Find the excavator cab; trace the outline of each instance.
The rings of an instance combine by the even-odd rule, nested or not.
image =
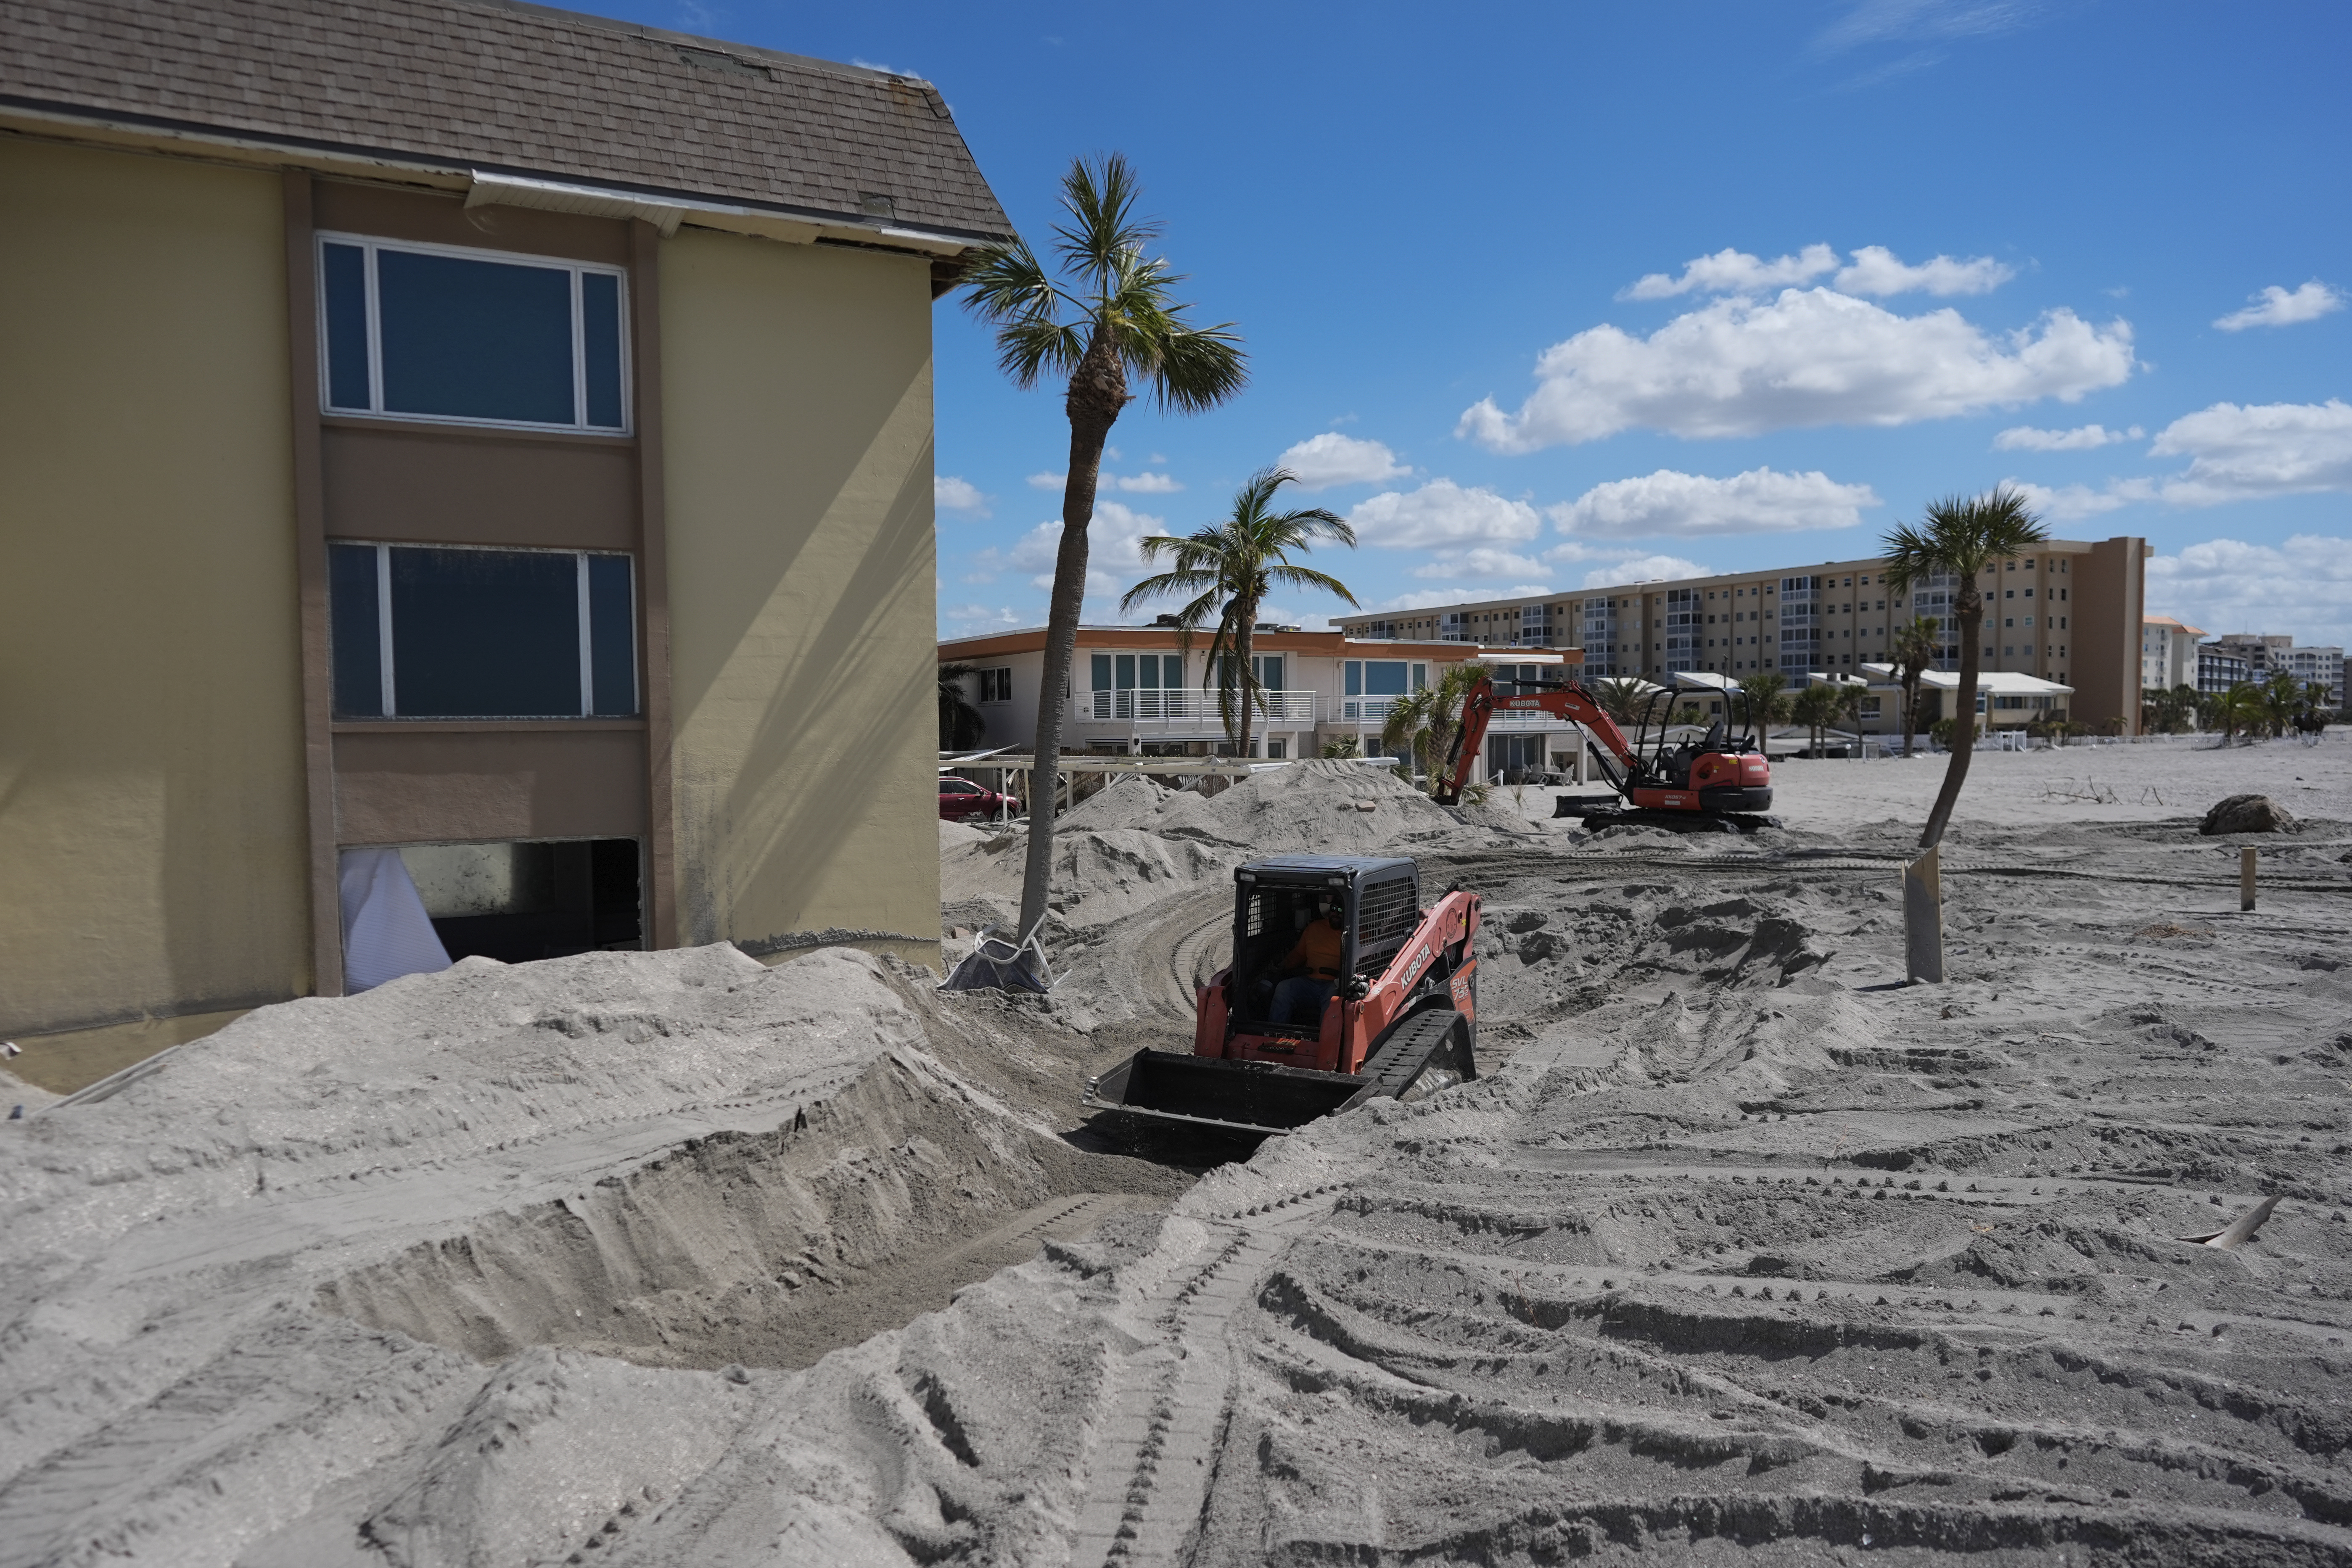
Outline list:
[[[1475,934],[1480,921],[1478,895],[1455,890],[1422,908],[1417,865],[1409,859],[1293,855],[1254,861],[1236,869],[1231,963],[1197,989],[1194,1040],[1190,1053],[1146,1050],[1087,1084],[1084,1103],[1135,1124],[1173,1124],[1254,1137],[1281,1132],[1372,1097],[1412,1099],[1475,1075]],[[1337,937],[1307,940],[1316,923],[1333,917]]]

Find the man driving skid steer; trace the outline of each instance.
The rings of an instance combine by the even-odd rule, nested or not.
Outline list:
[[[1344,945],[1343,915],[1338,901],[1328,895],[1317,899],[1317,917],[1307,925],[1283,962],[1283,967],[1295,972],[1279,982],[1274,993],[1272,1023],[1308,1028],[1318,1025],[1338,985]]]

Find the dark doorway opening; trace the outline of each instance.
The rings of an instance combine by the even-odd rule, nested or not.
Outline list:
[[[634,950],[643,947],[641,843],[635,839],[412,846],[402,852],[432,922],[452,960],[478,955],[513,964],[602,949]]]

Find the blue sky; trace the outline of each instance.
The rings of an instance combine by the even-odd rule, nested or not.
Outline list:
[[[1136,161],[1201,318],[1236,323],[1252,353],[1251,390],[1213,414],[1168,419],[1139,403],[1119,423],[1094,536],[1097,618],[1136,574],[1134,538],[1211,523],[1249,471],[1289,455],[1365,542],[1318,557],[1372,607],[1855,556],[1935,496],[2021,481],[2063,538],[2142,534],[2157,545],[2148,606],[2206,627],[2352,643],[2352,10],[2335,0],[2221,6],[2147,0],[1901,0],[1557,5],[821,6],[715,1],[598,7],[647,22],[923,76],[936,82],[1014,222],[1042,240],[1071,155],[1117,148]],[[985,334],[948,300],[937,310],[941,632],[1042,622],[1067,434],[1055,392],[1017,392],[997,376]],[[1311,622],[1331,601],[1279,606]]]

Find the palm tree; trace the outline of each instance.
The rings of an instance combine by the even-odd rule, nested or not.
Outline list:
[[[2303,694],[2302,685],[2286,671],[2279,671],[2273,674],[2260,688],[2264,720],[2273,737],[2284,736],[2302,705]]]
[[[1841,682],[1832,688],[1835,698],[1832,717],[1847,725],[1855,738],[1850,747],[1849,758],[1857,758],[1862,754],[1859,739],[1862,710],[1868,698],[1869,685],[1866,681],[1858,679],[1848,682]]]
[[[1601,709],[1622,726],[1634,721],[1646,706],[1652,689],[1643,681],[1631,677],[1614,677],[1595,683],[1590,689]]]
[[[1946,497],[1929,505],[1919,526],[1900,525],[1885,538],[1885,584],[1899,595],[1928,577],[1948,573],[1957,579],[1954,608],[1959,632],[1958,685],[1955,695],[1954,737],[1945,779],[1920,839],[1921,848],[1937,847],[1948,823],[1973,755],[1983,615],[1981,572],[2049,538],[2021,492],[2004,484],[1979,497]]]
[[[1839,699],[1835,689],[1826,685],[1809,685],[1794,694],[1790,705],[1793,719],[1807,727],[1809,755],[1818,757],[1825,752],[1825,730],[1835,716]]]
[[[2260,729],[2268,716],[2262,689],[2251,682],[2238,681],[2219,695],[2215,705],[2215,716],[2221,727],[2223,743],[2228,744],[2242,727],[2251,734]]]
[[[965,696],[964,680],[978,673],[978,667],[968,664],[951,663],[938,666],[939,746],[942,751],[964,750],[978,744],[985,732],[985,719]]]
[[[1428,791],[1434,797],[1444,791],[1443,771],[1453,747],[1466,696],[1489,673],[1483,664],[1469,660],[1446,667],[1434,686],[1424,687],[1389,704],[1381,738],[1392,753],[1412,758],[1426,775]]]
[[[1791,695],[1788,691],[1785,678],[1778,673],[1766,672],[1747,678],[1739,683],[1741,690],[1749,706],[1759,732],[1759,745],[1764,744],[1764,732],[1771,725],[1789,721],[1791,714]]]
[[[1068,680],[1087,578],[1088,536],[1103,453],[1110,430],[1132,399],[1130,381],[1150,387],[1161,409],[1188,413],[1213,408],[1235,396],[1247,382],[1245,359],[1231,324],[1193,326],[1172,292],[1181,277],[1144,252],[1160,228],[1136,212],[1140,185],[1129,161],[1115,152],[1094,161],[1076,160],[1061,182],[1061,203],[1068,220],[1055,227],[1055,251],[1065,281],[1058,284],[1023,238],[980,250],[963,278],[966,308],[995,329],[999,368],[1024,390],[1066,375],[1065,407],[1071,431],[1061,525],[1044,656],[1033,767],[1050,801],[1057,771]],[[1050,884],[1054,813],[1033,811],[1018,929],[1024,937],[1044,917]]]
[[[1223,729],[1242,758],[1251,755],[1251,714],[1265,706],[1252,655],[1256,616],[1267,592],[1276,586],[1329,592],[1353,606],[1359,601],[1339,579],[1291,562],[1289,552],[1308,550],[1319,537],[1354,548],[1356,539],[1351,527],[1331,511],[1319,507],[1276,513],[1268,508],[1276,490],[1296,478],[1287,469],[1261,469],[1235,495],[1230,517],[1185,538],[1150,536],[1139,542],[1146,561],[1170,558],[1171,568],[1131,587],[1119,602],[1123,613],[1159,597],[1196,594],[1174,614],[1181,646],[1189,656],[1192,634],[1214,614],[1218,619],[1203,674],[1203,688],[1214,678]]]
[[[1935,668],[1938,654],[1939,619],[1930,616],[1915,616],[1911,622],[1897,629],[1894,638],[1893,661],[1902,694],[1901,708],[1903,756],[1912,757],[1920,707],[1920,691],[1925,673]]]

